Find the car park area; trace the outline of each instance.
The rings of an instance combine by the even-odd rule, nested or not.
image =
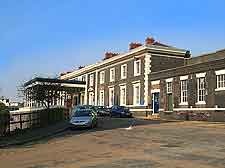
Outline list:
[[[208,168],[224,168],[225,162],[225,132],[224,134],[225,124],[221,123],[197,122],[163,122],[130,118],[119,118],[101,117],[97,128],[71,131],[69,129],[54,136],[45,138],[41,140],[20,146],[16,146],[5,149],[0,149],[0,165],[3,167],[17,168],[15,167],[32,168],[74,168],[78,167],[85,168],[96,168],[100,167],[109,168],[119,168],[134,167],[147,168],[152,167],[191,168],[195,167]]]

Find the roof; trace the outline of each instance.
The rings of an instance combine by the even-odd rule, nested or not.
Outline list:
[[[85,81],[71,80],[64,80],[56,78],[45,78],[37,77],[29,81],[24,84],[25,87],[33,83],[38,82],[46,82],[51,83],[66,84],[86,84],[86,83]]]
[[[193,57],[187,61],[188,66],[189,65],[192,64],[196,64],[206,62],[212,61],[225,58],[225,49],[221,49],[223,50],[219,50],[211,53],[204,54],[196,57]]]
[[[106,63],[109,63],[116,60],[127,56],[141,51],[146,50],[162,52],[164,51],[172,53],[186,54],[187,50],[181,49],[180,49],[163,44],[159,42],[155,42],[155,44],[149,45],[143,45],[139,47],[133,49],[125,53],[117,55],[108,59],[102,61],[96,62],[98,63],[88,65],[81,69],[75,70],[71,72],[69,72],[61,76],[62,79],[67,79],[71,77],[72,76],[83,73],[87,70],[90,70],[97,67],[102,65]]]

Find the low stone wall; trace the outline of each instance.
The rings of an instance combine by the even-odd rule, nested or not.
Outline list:
[[[160,117],[161,119],[170,120],[182,120],[199,121],[203,121],[220,122],[225,122],[225,111],[220,111],[212,110],[206,111],[208,110],[202,111],[193,111],[189,110],[187,111],[182,111],[164,112],[160,112]]]

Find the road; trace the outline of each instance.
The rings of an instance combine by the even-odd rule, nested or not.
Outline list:
[[[202,168],[225,168],[225,124],[218,124],[199,122],[182,122],[162,123],[155,121],[147,121],[135,119],[113,119],[107,118],[100,122],[99,128],[91,130],[84,130],[66,131],[57,135],[44,139],[40,141],[16,147],[5,149],[0,149],[0,167],[9,168],[74,168],[78,167],[85,168],[136,168],[151,168],[149,167],[164,168],[191,168],[195,167]],[[131,124],[132,127],[128,128]]]

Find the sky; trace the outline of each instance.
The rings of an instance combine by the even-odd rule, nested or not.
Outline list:
[[[59,73],[75,69],[81,65],[87,65],[103,59],[105,51],[120,52],[122,53],[127,51],[130,42],[143,42],[148,35],[163,43],[171,45],[180,48],[190,50],[193,56],[215,51],[225,48],[225,0],[172,0],[168,1],[162,0],[69,0],[62,1],[50,0],[0,0],[0,95],[6,96],[12,100],[18,100],[17,93],[17,89],[23,82],[31,79],[36,76],[49,77],[56,77]]]

